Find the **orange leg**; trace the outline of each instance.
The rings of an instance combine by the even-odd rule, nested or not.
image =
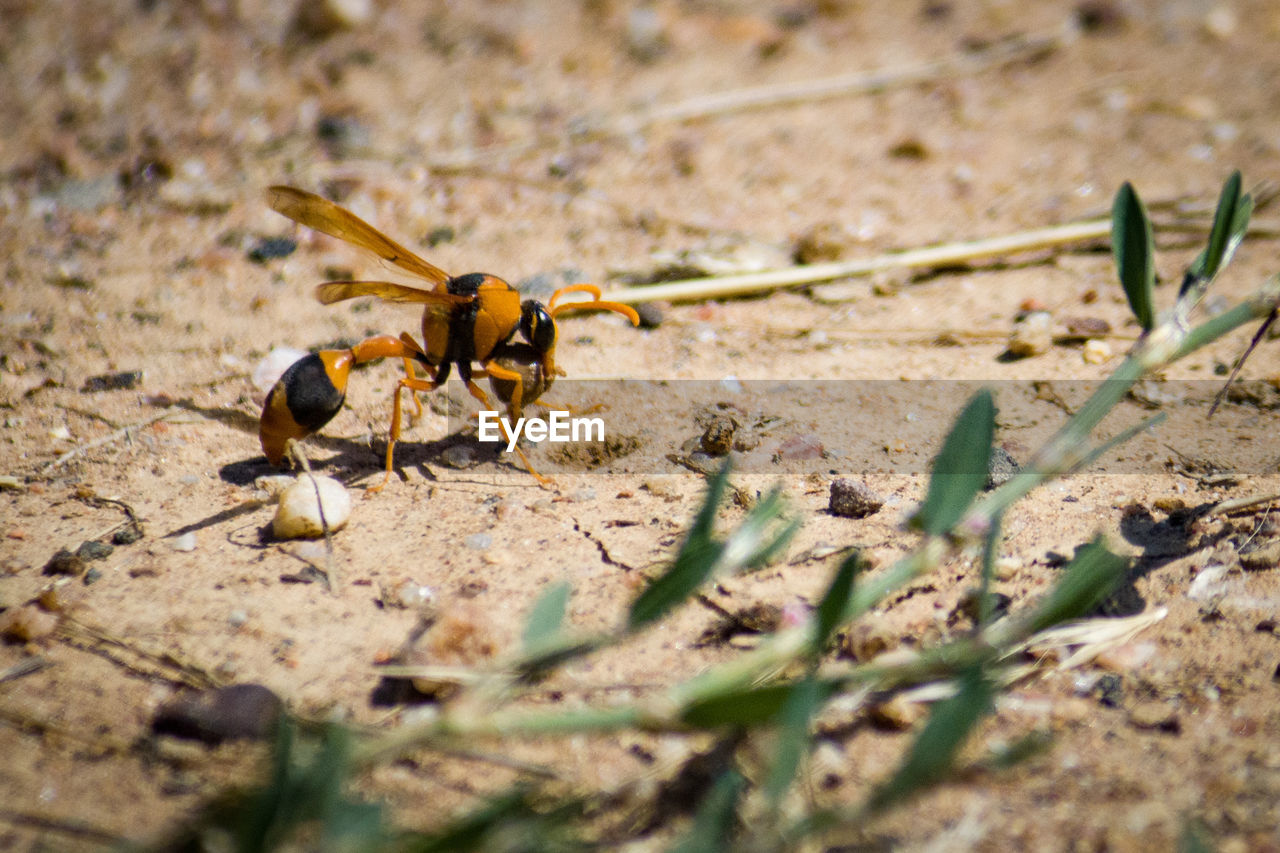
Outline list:
[[[402,359],[406,378],[415,379],[414,363],[425,364],[425,354],[418,345],[408,333],[401,333],[400,341],[423,358],[417,359],[406,356]],[[416,391],[410,391],[415,408],[414,419],[420,419],[424,413],[421,402]],[[436,375],[434,369],[426,367],[433,381]]]
[[[514,382],[514,390],[507,406],[509,417],[519,417],[522,413],[523,380],[520,374],[489,362],[480,370],[473,371],[473,376],[487,376]],[[516,444],[514,448],[527,470],[542,487],[554,485],[553,481],[539,474],[534,468],[524,451]],[[472,381],[468,381],[468,390],[487,409],[490,404],[488,395]],[[499,425],[508,444],[512,444],[512,437],[504,424],[499,420]]]
[[[386,461],[385,474],[382,483],[375,486],[371,486],[366,489],[366,497],[380,492],[386,486],[390,479],[393,469],[393,455],[395,443],[400,439],[401,431],[401,390],[407,387],[416,402],[418,391],[426,392],[438,387],[433,381],[427,381],[409,377],[399,379],[393,397],[393,408],[386,452]]]

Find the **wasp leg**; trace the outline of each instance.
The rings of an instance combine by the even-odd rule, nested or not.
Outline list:
[[[520,373],[492,363],[485,364],[482,372],[489,377],[513,383],[513,390],[507,405],[507,410],[509,418],[519,418],[523,411],[523,380]],[[526,469],[542,487],[548,487],[555,484],[552,480],[539,474],[534,468],[527,456],[517,443],[513,442],[505,424],[500,420],[499,425],[508,444],[515,444],[515,449]],[[489,404],[487,395],[473,383],[469,383],[470,392],[487,407]],[[479,375],[482,371],[477,371],[475,375]]]
[[[413,379],[417,378],[414,368],[415,362],[425,366],[432,381],[436,379],[436,372],[426,360],[425,353],[412,338],[408,333],[401,333],[400,341],[417,353],[418,357],[403,357],[403,363],[406,378]],[[423,409],[421,401],[416,391],[410,391],[411,397],[415,408],[414,419],[420,419],[423,415]]]
[[[393,455],[395,443],[399,440],[401,433],[401,390],[408,388],[416,401],[418,391],[430,391],[439,386],[432,381],[428,381],[407,377],[399,379],[393,395],[393,408],[386,452],[386,463],[384,479],[380,484],[368,487],[366,491],[366,497],[380,492],[390,480],[393,469]]]
[[[513,388],[507,404],[507,410],[510,417],[518,417],[522,414],[523,406],[523,376],[518,372],[490,362],[484,366],[484,373],[492,379],[496,379],[513,383]],[[487,395],[484,399],[487,406]]]

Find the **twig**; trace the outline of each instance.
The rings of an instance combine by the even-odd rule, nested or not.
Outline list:
[[[25,826],[48,832],[53,832],[68,836],[91,840],[107,846],[117,847],[127,843],[129,839],[81,821],[18,811],[10,809],[0,809],[0,820],[14,826]]]
[[[1216,504],[1207,511],[1206,515],[1216,515],[1221,514],[1225,515],[1251,508],[1263,504],[1270,504],[1280,499],[1280,493],[1265,494],[1267,495],[1228,499]]]
[[[132,432],[149,426],[174,414],[179,410],[175,407],[169,407],[162,412],[149,418],[120,428],[107,435],[76,447],[62,454],[55,459],[42,466],[41,472],[60,466],[78,455],[119,440],[129,438]]]
[[[819,79],[703,94],[665,105],[661,104],[589,124],[574,135],[574,139],[589,140],[634,134],[660,123],[682,123],[738,113],[875,93],[954,76],[960,73],[974,73],[1042,55],[1063,45],[1073,32],[1068,26],[1046,34],[1007,39],[982,50],[960,53],[944,59],[912,66],[856,72]],[[480,162],[512,157],[548,145],[563,145],[564,135],[544,135],[530,139],[484,147],[464,147],[434,158],[426,166],[434,172],[452,172],[473,166]]]
[[[1111,221],[1099,219],[1066,224],[991,238],[888,253],[869,258],[809,265],[779,270],[720,277],[710,277],[618,289],[603,295],[602,299],[627,304],[654,301],[686,301],[749,294],[849,277],[869,275],[887,270],[946,266],[977,259],[1023,252],[1109,237]]]
[[[617,134],[633,133],[660,122],[686,122],[751,110],[782,107],[852,96],[871,94],[954,76],[959,72],[976,73],[1013,62],[1043,55],[1061,46],[1071,32],[1065,27],[1046,34],[1011,38],[977,51],[956,54],[943,59],[912,66],[855,72],[824,78],[705,94],[670,104],[655,106],[636,115],[624,115],[609,123],[608,129]]]
[[[185,659],[175,652],[167,651],[159,653],[140,648],[129,641],[111,634],[103,629],[66,617],[59,628],[59,633],[69,644],[88,651],[100,653],[109,660],[147,678],[159,677],[174,683],[199,689],[223,686],[223,680],[199,665]],[[134,663],[105,653],[101,646],[108,646],[128,652],[147,662],[160,671],[144,668]],[[176,675],[168,675],[165,670],[176,671]]]
[[[310,468],[309,463],[299,443],[293,439],[289,439],[286,444],[288,452],[304,471],[312,483],[317,503],[317,507],[326,546],[325,580],[330,592],[336,595],[341,593],[341,580],[334,557],[331,531],[324,512],[323,503],[318,484]]]
[[[52,662],[45,658],[38,656],[33,656],[24,659],[0,672],[0,683],[17,679],[36,672],[52,665]]]
[[[98,732],[83,733],[78,729],[62,726],[43,717],[37,716],[36,712],[23,708],[0,707],[0,720],[18,729],[36,733],[40,735],[53,735],[71,742],[87,746],[97,751],[117,755],[126,755],[134,748],[134,741],[125,738]]]

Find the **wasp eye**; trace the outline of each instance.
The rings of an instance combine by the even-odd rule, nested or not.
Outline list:
[[[538,351],[542,353],[550,351],[555,345],[557,332],[554,321],[545,307],[540,303],[533,300],[528,300],[522,304],[522,312],[520,326],[522,336]]]

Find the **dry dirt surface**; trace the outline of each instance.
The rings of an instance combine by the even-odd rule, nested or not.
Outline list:
[[[419,331],[415,306],[314,301],[314,283],[388,272],[340,242],[295,226],[267,208],[265,187],[288,183],[338,200],[447,271],[488,270],[541,295],[565,281],[624,282],[856,258],[1105,216],[1120,183],[1131,180],[1155,213],[1160,279],[1175,281],[1203,241],[1204,214],[1233,168],[1252,186],[1274,175],[1280,143],[1280,12],[1268,0],[1059,3],[714,0],[317,4],[333,14],[301,21],[287,3],[10,1],[0,4],[0,476],[0,620],[0,848],[95,849],[121,840],[154,843],[225,786],[255,778],[266,747],[249,742],[211,748],[149,733],[158,710],[185,689],[213,683],[265,684],[297,715],[390,730],[421,710],[375,704],[378,671],[413,631],[420,586],[446,611],[489,619],[513,632],[548,583],[571,582],[567,621],[578,631],[608,630],[682,539],[707,480],[679,463],[722,401],[772,449],[736,483],[749,498],[777,481],[805,525],[779,563],[726,584],[625,645],[571,664],[529,702],[571,708],[642,698],[739,654],[750,637],[704,637],[728,613],[812,606],[849,545],[882,568],[918,541],[901,523],[923,494],[926,465],[965,396],[917,393],[906,412],[871,420],[869,464],[802,408],[769,396],[770,382],[976,379],[1000,390],[1043,379],[1067,389],[1002,411],[997,441],[1023,462],[1047,425],[1082,398],[1068,381],[1105,378],[1136,336],[1104,239],[917,273],[896,271],[741,298],[669,303],[641,330],[612,313],[562,317],[558,361],[570,378],[702,381],[711,395],[674,410],[590,383],[574,387],[605,413],[649,411],[677,424],[582,453],[529,447],[555,481],[547,488],[446,416],[438,398],[406,428],[388,488],[365,501],[361,490],[380,481],[391,391],[401,368],[390,361],[354,372],[345,409],[308,448],[313,469],[344,481],[354,496],[351,522],[332,539],[340,586],[323,583],[324,545],[275,541],[258,478],[272,473],[258,446],[256,366],[272,348],[347,345],[367,335]],[[1144,628],[1097,660],[1067,670],[1050,666],[1005,691],[968,752],[1051,733],[1048,749],[1006,771],[975,770],[830,843],[913,849],[1169,849],[1190,825],[1224,851],[1280,847],[1280,531],[1269,502],[1234,516],[1196,516],[1197,507],[1276,492],[1276,412],[1265,393],[1239,396],[1210,422],[1201,413],[1248,336],[1243,330],[1169,369],[1167,379],[1194,380],[1167,407],[1192,413],[1127,444],[1094,469],[1038,490],[1007,513],[996,589],[1021,608],[1051,586],[1063,558],[1101,532],[1133,563],[1111,613],[1148,615]],[[662,848],[689,824],[671,801],[628,837],[645,779],[660,778],[708,742],[682,734],[477,741],[471,754],[420,751],[357,779],[357,791],[388,804],[398,825],[430,829],[541,767],[577,791],[614,792],[610,844]],[[862,713],[823,734],[799,795],[819,804],[857,803],[899,763],[921,713]],[[978,577],[973,559],[956,557],[872,613],[875,648],[924,648],[967,630],[957,606]],[[1234,303],[1280,266],[1266,208],[1208,306]],[[1089,350],[1068,335],[1034,358],[1002,358],[1018,311],[1038,305],[1106,346]],[[887,500],[879,513],[855,520],[826,512],[833,478],[862,480]],[[1244,372],[1255,381],[1280,378],[1275,343],[1264,343]],[[727,503],[719,521],[728,530],[745,511]],[[866,652],[852,636],[841,654]]]

